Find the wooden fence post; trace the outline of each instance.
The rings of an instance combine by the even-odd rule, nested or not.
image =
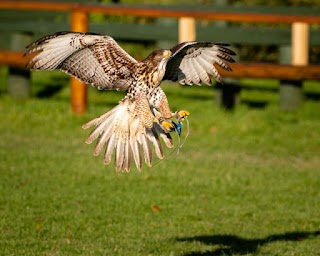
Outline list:
[[[72,77],[71,78],[70,82],[71,84],[71,104],[72,112],[77,114],[81,114],[85,112],[87,108],[87,85],[76,78]],[[87,32],[88,30],[88,16],[87,12],[74,10],[71,15],[71,31],[76,32]]]
[[[30,96],[31,91],[30,70],[29,70],[25,68],[13,67],[9,67],[8,87],[8,91],[11,96],[22,99]],[[31,39],[30,41],[31,36],[30,34],[16,33],[12,35],[11,40],[11,50],[18,51],[24,50],[26,45],[30,43]]]
[[[290,63],[293,65],[307,65],[308,63],[309,38],[308,31],[308,24],[304,23],[297,22],[292,24],[292,36],[291,53],[288,50],[281,52],[287,55],[283,57],[287,60],[281,60],[286,64]],[[298,108],[302,103],[303,96],[302,91],[302,87],[303,81],[290,81],[286,80],[281,82],[280,91],[280,108],[284,110],[293,110]],[[291,55],[291,61],[287,56]]]
[[[179,18],[179,43],[187,41],[195,41],[196,39],[196,25],[195,20],[194,18],[186,17],[183,17]]]
[[[306,65],[308,64],[309,56],[309,26],[307,23],[297,22],[292,24],[292,65]]]

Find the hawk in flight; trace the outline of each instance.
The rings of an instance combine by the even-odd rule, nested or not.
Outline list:
[[[158,158],[163,159],[163,153],[160,138],[164,141],[167,147],[172,148],[173,144],[170,132],[176,129],[173,118],[179,122],[185,119],[189,115],[188,111],[182,111],[171,112],[166,95],[159,85],[164,80],[177,81],[181,84],[204,84],[211,85],[211,76],[221,83],[221,77],[214,65],[217,65],[228,71],[232,70],[228,63],[234,62],[232,56],[236,54],[228,48],[228,44],[205,42],[185,42],[177,45],[169,50],[162,49],[153,51],[150,55],[141,61],[137,61],[118,45],[111,36],[87,33],[60,32],[52,35],[45,36],[27,46],[26,55],[36,54],[27,65],[30,69],[43,70],[54,70],[59,69],[66,73],[94,86],[100,90],[126,90],[127,94],[114,108],[98,117],[83,125],[84,129],[95,127],[85,142],[89,144],[97,140],[93,155],[98,155],[104,148],[104,163],[109,164],[115,154],[115,167],[117,171],[130,171],[131,164],[134,160],[138,170],[142,169],[143,158],[148,166],[152,166],[152,152],[154,151]]]

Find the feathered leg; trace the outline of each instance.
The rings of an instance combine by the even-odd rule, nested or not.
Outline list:
[[[166,96],[164,92],[161,88],[162,87],[159,87],[154,90],[156,90],[153,96],[150,100],[151,103],[154,107],[158,108],[163,118],[170,119],[172,118],[172,113]]]
[[[156,121],[155,116],[151,113],[149,102],[146,95],[142,94],[138,94],[136,97],[136,103],[135,112],[140,118],[144,125],[148,128],[152,128],[153,127],[153,123]]]

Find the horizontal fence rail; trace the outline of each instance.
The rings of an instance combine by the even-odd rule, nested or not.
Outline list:
[[[232,63],[232,67],[233,71],[229,72],[225,70],[218,67],[219,72],[223,77],[242,78],[247,77],[254,78],[279,79],[284,80],[290,78],[290,80],[298,81],[303,80],[320,80],[320,67],[316,65],[299,66],[280,64],[265,63],[245,62],[240,62],[238,63]],[[24,52],[0,51],[0,65],[6,65],[24,68],[27,62],[31,59],[31,56],[23,57]]]
[[[96,13],[112,15],[119,15],[162,18],[166,17],[171,18],[189,17],[197,19],[214,20],[220,20],[234,22],[248,22],[281,23],[286,23],[290,24],[296,22],[303,22],[309,24],[316,23],[320,23],[320,16],[318,15],[277,14],[263,13],[250,13],[230,12],[198,10],[192,7],[190,10],[179,10],[163,8],[124,6],[114,5],[71,3],[63,3],[28,1],[2,1],[0,4],[0,9],[31,10],[39,10],[64,11],[73,12],[73,11],[89,13]]]

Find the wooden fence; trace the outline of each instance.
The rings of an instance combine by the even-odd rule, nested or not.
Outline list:
[[[88,4],[17,1],[0,1],[0,10],[21,10],[67,12],[71,14],[70,31],[83,32],[88,31],[89,25],[89,14],[94,13],[98,13],[112,15],[122,15],[157,18],[174,18],[179,20],[178,24],[178,37],[179,41],[191,41],[197,39],[196,19],[235,22],[269,23],[280,24],[291,24],[291,36],[292,56],[291,63],[284,64],[256,63],[246,63],[240,62],[232,65],[234,71],[227,73],[220,69],[223,76],[239,78],[247,77],[258,78],[271,78],[294,81],[313,80],[320,80],[320,65],[308,65],[309,37],[309,28],[310,24],[316,23],[320,24],[320,15],[314,14],[293,14],[275,13],[239,12],[234,9],[230,11],[226,10],[206,10],[202,8],[185,9],[152,7],[139,6],[141,7],[114,5]],[[71,80],[71,103],[73,112],[78,113],[82,113],[86,110],[87,104],[87,88],[85,84],[73,78]],[[23,67],[28,60],[21,57],[22,52],[16,51],[0,51],[0,64],[5,65]],[[284,104],[290,105],[292,102]],[[282,91],[284,94],[289,92]]]

